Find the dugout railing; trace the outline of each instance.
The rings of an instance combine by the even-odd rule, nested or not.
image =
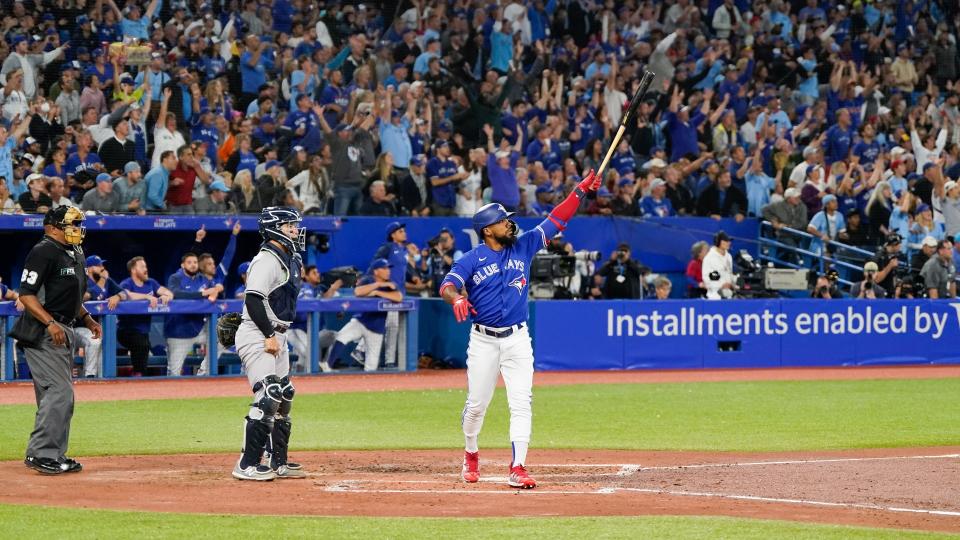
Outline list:
[[[88,311],[98,318],[103,328],[101,369],[103,378],[115,378],[117,374],[117,317],[124,315],[148,315],[159,317],[174,315],[202,314],[206,316],[207,353],[209,361],[208,375],[215,376],[219,373],[219,357],[222,348],[217,340],[216,325],[221,314],[242,311],[242,300],[221,300],[214,302],[203,300],[174,300],[165,305],[160,304],[151,309],[147,301],[134,301],[120,302],[114,310],[109,310],[106,302],[88,302],[84,304]],[[308,373],[318,373],[320,358],[319,336],[321,328],[321,316],[328,313],[341,313],[348,317],[357,312],[389,312],[394,311],[399,313],[399,338],[397,356],[397,370],[402,371],[416,370],[418,354],[418,317],[409,315],[418,309],[418,299],[406,298],[400,302],[392,302],[376,298],[338,297],[330,299],[306,299],[298,301],[298,312],[307,314],[307,332],[309,343]],[[14,340],[8,334],[20,313],[12,301],[0,302],[0,326],[3,330],[2,365],[0,380],[14,380],[16,374],[17,352]]]

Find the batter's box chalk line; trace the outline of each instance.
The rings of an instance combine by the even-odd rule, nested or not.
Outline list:
[[[717,498],[761,502],[908,513],[955,517],[960,517],[960,512],[947,510],[888,506],[866,503],[849,503],[759,496],[746,494],[740,494],[607,486],[593,490],[547,489],[525,491],[523,495],[594,495],[607,496],[622,493],[639,493],[691,497]],[[639,464],[598,464],[580,463],[540,464],[536,467],[568,469],[603,468],[618,469],[614,472],[543,473],[535,476],[542,478],[556,478],[592,476],[627,477],[643,471],[692,469],[701,468],[832,463],[904,460],[945,459],[960,458],[960,454],[935,455],[831,458],[765,461],[657,466],[645,467]],[[323,489],[329,492],[367,493],[389,494],[514,495],[517,491],[500,489],[411,489],[360,487],[381,484],[436,484],[437,480],[392,480],[381,478],[359,479],[340,479]],[[489,476],[481,478],[482,483],[505,483],[508,477]],[[460,476],[452,473],[440,475],[445,478]],[[584,482],[557,482],[561,484],[575,484]]]

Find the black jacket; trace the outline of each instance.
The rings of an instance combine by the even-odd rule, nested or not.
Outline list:
[[[734,186],[727,187],[725,198],[722,205],[720,203],[720,191],[716,184],[712,184],[706,188],[700,196],[697,202],[697,215],[702,216],[720,215],[722,217],[732,217],[739,213],[746,216],[748,208],[747,200],[743,192]]]

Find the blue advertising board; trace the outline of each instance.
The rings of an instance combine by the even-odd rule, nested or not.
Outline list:
[[[960,354],[956,345],[960,339],[960,302],[945,300],[862,301],[842,300],[773,299],[716,301],[696,300],[638,301],[547,301],[534,303],[536,337],[534,341],[536,367],[540,370],[719,368],[751,368],[793,366],[837,366],[932,363],[960,363]]]

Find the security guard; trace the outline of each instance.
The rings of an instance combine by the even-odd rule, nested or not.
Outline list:
[[[18,321],[13,333],[25,350],[26,358],[34,383],[38,408],[34,428],[27,447],[25,465],[43,474],[57,474],[82,471],[81,464],[66,456],[70,427],[74,406],[74,395],[71,382],[72,352],[75,339],[74,327],[80,324],[90,330],[95,339],[101,338],[101,327],[81,304],[87,286],[84,255],[80,246],[85,235],[84,214],[75,207],[62,206],[48,211],[43,219],[45,237],[30,250],[25,261],[19,291],[25,312]]]

